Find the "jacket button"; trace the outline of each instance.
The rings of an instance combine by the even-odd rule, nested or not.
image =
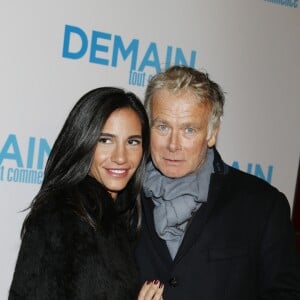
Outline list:
[[[176,277],[172,277],[169,281],[169,285],[173,287],[179,286],[178,285],[178,279],[177,281]]]

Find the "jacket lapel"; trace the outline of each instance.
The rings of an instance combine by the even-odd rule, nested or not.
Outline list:
[[[169,269],[173,262],[166,244],[164,240],[163,240],[157,235],[156,230],[154,224],[153,213],[154,205],[151,199],[152,198],[148,198],[142,193],[143,216],[144,216],[143,224],[148,228],[145,230],[149,236],[147,236],[147,238],[151,238],[155,249],[155,251],[157,251],[158,256],[162,258],[163,263],[165,263],[167,268]]]
[[[227,177],[226,175],[227,171],[226,166],[222,161],[217,151],[215,149],[215,155],[214,164],[215,172],[211,176],[210,184],[207,202],[202,204],[199,210],[195,214],[189,226],[182,242],[175,257],[174,264],[181,260],[181,259],[193,245],[197,240],[199,240],[202,233],[205,225],[209,219],[217,205],[222,205],[222,197],[224,200],[225,190],[225,182]]]

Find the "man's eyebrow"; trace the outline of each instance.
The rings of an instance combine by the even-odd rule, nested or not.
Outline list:
[[[159,117],[158,117],[154,119],[150,122],[155,123],[169,123],[167,121]]]
[[[183,123],[182,126],[183,127],[197,127],[195,123],[191,122],[185,122],[187,123]]]

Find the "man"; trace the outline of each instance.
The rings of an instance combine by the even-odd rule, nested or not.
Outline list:
[[[145,105],[149,114],[151,125],[151,153],[152,161],[148,164],[142,194],[142,203],[144,215],[140,240],[136,250],[136,257],[140,271],[141,281],[157,279],[165,285],[164,300],[217,300],[228,299],[233,300],[274,299],[300,299],[300,285],[298,259],[295,244],[295,236],[290,220],[290,209],[286,197],[276,189],[263,180],[230,167],[223,162],[215,146],[221,118],[223,114],[224,96],[221,88],[204,73],[185,66],[175,66],[151,78],[146,91]]]

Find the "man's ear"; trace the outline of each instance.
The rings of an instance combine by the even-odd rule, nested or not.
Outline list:
[[[208,139],[207,144],[209,148],[210,146],[210,148],[214,146],[216,143],[217,136],[219,131],[219,127],[218,127],[214,129],[213,130],[211,134],[211,137]]]

